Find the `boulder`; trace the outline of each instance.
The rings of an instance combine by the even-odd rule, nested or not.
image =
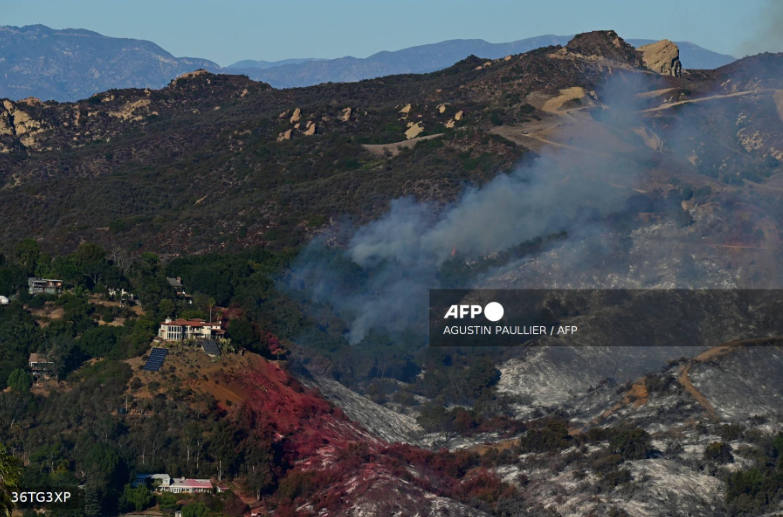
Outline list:
[[[415,124],[411,125],[405,133],[406,139],[410,139],[415,138],[424,131],[424,127],[418,122]]]
[[[665,39],[660,41],[639,47],[637,50],[641,53],[642,60],[646,68],[655,72],[665,75],[669,75],[677,77],[681,76],[682,70],[682,66],[679,57],[679,50],[677,44]]]

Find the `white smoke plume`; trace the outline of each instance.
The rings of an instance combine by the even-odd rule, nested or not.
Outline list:
[[[387,214],[353,232],[339,258],[324,260],[324,240],[316,240],[300,258],[291,275],[289,288],[306,291],[315,303],[328,303],[349,324],[348,341],[358,343],[372,328],[381,328],[392,332],[409,331],[425,332],[429,289],[441,287],[440,268],[455,254],[463,262],[481,260],[535,238],[567,233],[569,240],[556,244],[563,249],[576,250],[568,254],[568,268],[593,268],[597,257],[610,257],[616,249],[601,242],[607,216],[624,210],[649,166],[645,160],[653,153],[625,152],[617,143],[634,137],[634,128],[646,128],[635,93],[648,90],[643,74],[618,74],[597,94],[601,103],[612,108],[601,111],[601,131],[593,131],[588,120],[583,134],[572,135],[568,149],[549,147],[510,174],[501,174],[485,185],[468,187],[456,203],[446,206],[404,198],[393,201]],[[470,288],[475,278],[466,278],[458,287]]]

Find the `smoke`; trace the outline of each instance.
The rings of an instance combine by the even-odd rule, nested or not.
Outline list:
[[[752,31],[753,37],[745,41],[739,46],[738,53],[741,56],[753,55],[765,52],[783,52],[783,13],[783,2],[776,0],[766,0],[761,10],[756,26]]]
[[[452,258],[459,264],[481,261],[534,239],[559,234],[569,236],[558,247],[569,252],[561,256],[568,269],[586,271],[601,265],[593,262],[617,253],[617,247],[601,243],[608,215],[623,212],[649,166],[650,151],[645,148],[640,153],[637,128],[649,129],[638,112],[642,107],[634,94],[648,89],[643,74],[617,73],[597,94],[604,108],[591,115],[586,112],[563,115],[563,125],[569,127],[568,146],[550,146],[509,174],[501,174],[485,185],[468,187],[455,203],[445,206],[404,197],[393,201],[387,214],[379,219],[355,230],[341,228],[339,232],[348,233],[347,246],[342,250],[324,251],[330,236],[314,241],[293,267],[288,288],[305,293],[314,303],[329,305],[350,327],[346,336],[351,343],[359,343],[373,327],[393,332],[425,332],[429,289],[444,287],[444,268]],[[451,278],[446,286],[467,288],[482,280],[482,275]],[[508,264],[494,264],[494,273],[519,264],[510,258]],[[570,124],[571,117],[579,117],[578,123]]]
[[[604,169],[606,162],[589,157],[587,162],[564,163],[566,156],[544,155],[533,164],[499,176],[484,186],[468,188],[457,202],[446,209],[436,218],[432,218],[433,206],[407,198],[393,201],[388,215],[358,230],[348,246],[349,257],[362,267],[372,266],[388,259],[406,268],[420,269],[441,265],[455,250],[469,260],[507,249],[524,241],[547,234],[572,230],[579,224],[618,208],[624,199],[616,190],[595,178],[600,174],[610,183],[612,170]],[[638,171],[624,171],[622,180],[626,182]]]

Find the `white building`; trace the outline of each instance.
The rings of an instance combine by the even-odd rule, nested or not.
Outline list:
[[[190,339],[201,339],[222,337],[225,333],[219,322],[209,323],[202,319],[185,320],[181,319],[172,320],[168,317],[161,325],[159,330],[158,337],[167,341],[182,341]]]
[[[156,492],[167,492],[179,494],[182,493],[208,493],[213,491],[213,485],[209,479],[172,478],[167,474],[138,474],[132,486],[138,486],[142,484],[149,484]]]

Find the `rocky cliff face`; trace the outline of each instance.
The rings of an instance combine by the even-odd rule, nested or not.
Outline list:
[[[599,60],[616,66],[639,67],[642,63],[640,58],[634,48],[613,31],[595,31],[588,33],[578,34],[563,48],[567,51],[576,55]]]
[[[679,49],[676,44],[665,39],[657,42],[639,47],[638,50],[642,55],[642,61],[647,68],[653,71],[666,75],[680,77],[682,73],[682,66],[679,56]]]

